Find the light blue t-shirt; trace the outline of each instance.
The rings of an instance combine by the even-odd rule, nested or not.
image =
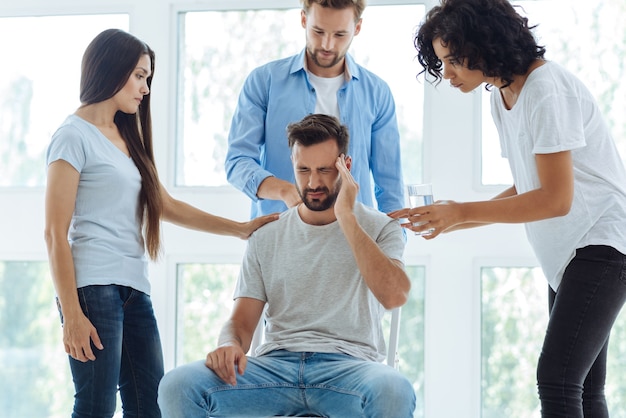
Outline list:
[[[141,176],[132,159],[127,156],[110,141],[93,125],[75,115],[70,115],[54,134],[47,152],[47,164],[60,160],[68,161],[80,174],[75,206],[68,234],[75,268],[77,287],[114,284],[128,286],[145,293],[150,293],[144,244],[138,212]]]
[[[294,177],[286,133],[287,124],[299,121],[316,110],[317,92],[310,80],[304,66],[305,56],[304,49],[299,55],[271,62],[255,69],[247,78],[240,94],[237,107],[231,123],[225,167],[228,181],[252,199],[251,217],[283,211],[287,208],[283,201],[260,199],[256,196],[259,185],[270,175],[294,184]],[[346,81],[336,93],[341,123],[348,127],[350,136],[349,153],[353,160],[352,174],[360,187],[357,199],[368,206],[374,207],[374,196],[381,212],[387,213],[404,207],[404,193],[401,163],[400,140],[394,100],[389,87],[382,79],[355,63],[352,57],[346,54]]]

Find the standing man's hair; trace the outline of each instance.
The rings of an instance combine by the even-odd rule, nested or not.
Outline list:
[[[362,14],[366,6],[366,0],[301,0],[303,9],[307,14],[312,4],[317,4],[325,8],[329,8],[341,10],[349,7],[353,7],[355,12],[355,21],[361,19]]]
[[[330,139],[334,139],[337,143],[340,153],[347,155],[349,142],[349,135],[348,128],[340,123],[336,117],[323,114],[310,114],[298,122],[289,124],[287,128],[287,136],[290,149],[296,144],[306,147],[324,142]]]

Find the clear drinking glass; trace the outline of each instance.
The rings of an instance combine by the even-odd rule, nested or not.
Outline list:
[[[425,184],[409,184],[407,187],[409,201],[410,208],[424,206],[433,204],[434,200],[433,199],[432,184],[429,183]],[[435,228],[419,232],[415,232],[416,236],[417,235],[423,236],[432,234]],[[414,222],[413,225],[418,226],[423,224],[423,222]]]

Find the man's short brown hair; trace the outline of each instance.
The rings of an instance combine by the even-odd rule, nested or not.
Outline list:
[[[366,0],[301,0],[303,9],[307,14],[312,4],[317,4],[322,7],[335,9],[340,10],[350,7],[354,7],[355,17],[355,21],[361,19],[362,14],[366,6]]]
[[[348,128],[340,123],[336,117],[323,114],[309,114],[300,121],[289,124],[287,128],[287,136],[290,150],[296,143],[306,147],[327,141],[331,139],[336,141],[340,154],[348,155],[349,135]]]

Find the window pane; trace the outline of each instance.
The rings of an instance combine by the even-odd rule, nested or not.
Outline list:
[[[482,418],[498,418],[508,416],[514,416],[520,418],[539,416],[539,403],[536,387],[536,365],[547,323],[547,285],[540,268],[482,268],[482,349],[481,353],[482,373]]]
[[[81,15],[73,16],[22,17],[0,18],[0,56],[13,58],[3,60],[0,69],[0,186],[43,186],[45,182],[45,151],[52,135],[68,114],[72,113],[79,105],[79,91],[81,60],[84,50],[90,41],[101,31],[109,27],[128,28],[128,15]],[[3,40],[20,40],[15,42]]]
[[[364,12],[361,32],[354,39],[351,52],[357,62],[375,73],[388,83],[392,91],[395,101],[400,134],[403,170],[403,178],[406,184],[422,182],[423,152],[422,142],[423,128],[424,85],[416,77],[421,68],[416,58],[417,53],[413,43],[413,36],[416,25],[424,18],[425,8],[422,4],[397,6],[368,6]],[[304,33],[300,35],[304,40]]]
[[[181,14],[181,21],[183,25],[183,46],[180,52],[180,67],[179,105],[182,128],[179,132],[177,144],[178,148],[177,157],[176,184],[182,186],[218,186],[227,184],[224,168],[224,161],[226,153],[228,132],[240,90],[248,73],[257,66],[274,59],[294,54],[299,50],[302,37],[298,10],[264,10],[193,12]],[[245,30],[237,30],[233,28],[248,28]]]
[[[177,299],[176,366],[205,358],[208,352],[217,346],[218,337],[222,326],[229,317],[233,303],[233,294],[240,266],[231,264],[179,264],[177,270],[177,277],[178,295]]]
[[[425,411],[424,382],[424,345],[425,281],[425,268],[421,266],[405,266],[412,284],[408,302],[401,308],[401,321],[398,352],[399,356],[399,370],[412,382],[416,395],[416,406],[414,418],[423,418]]]
[[[544,337],[548,319],[548,286],[540,268],[483,268],[481,273],[482,293],[482,348],[481,357],[482,379],[481,384],[482,418],[496,418],[514,416],[520,418],[530,418],[539,416],[540,407],[536,384],[536,368]],[[626,365],[626,310],[618,318],[614,327],[609,345],[607,371],[606,393],[610,416],[626,416],[626,378],[622,371]]]
[[[177,144],[176,184],[182,186],[219,186],[227,184],[224,168],[228,131],[239,93],[246,77],[254,68],[269,61],[298,53],[304,47],[305,35],[300,23],[300,9],[264,10],[191,12],[181,14],[183,46],[180,54],[179,97],[180,120]],[[422,5],[405,6],[370,6],[365,10],[363,31],[354,39],[352,52],[358,62],[378,74],[389,83],[396,100],[404,160],[405,180],[416,183],[421,179],[423,86],[415,78],[418,71],[414,58],[416,53],[412,43],[412,29],[425,13]],[[237,27],[246,27],[247,31],[233,31]],[[224,37],[224,32],[233,35]]]
[[[501,156],[501,149],[496,128],[490,113],[490,94],[483,89],[481,98],[482,98],[482,159],[481,163],[482,171],[482,184],[489,185],[512,185],[513,181],[510,169],[508,164],[508,160]]]
[[[0,416],[10,411],[13,417],[65,417],[70,415],[73,402],[73,387],[67,359],[62,342],[62,331],[59,313],[55,303],[54,289],[46,262],[0,261],[0,344]]]
[[[547,47],[546,58],[562,65],[578,76],[587,86],[595,97],[611,129],[623,159],[626,158],[626,86],[623,81],[626,77],[626,37],[617,34],[626,34],[626,21],[623,17],[626,13],[626,3],[622,0],[612,0],[577,2],[558,0],[545,0],[543,1],[515,1],[524,8],[518,11],[527,16],[531,25],[538,25],[534,32],[538,37],[538,43]],[[500,147],[490,114],[483,114],[482,156],[484,161],[482,176],[483,184],[511,184],[511,179],[507,163],[500,163]],[[487,96],[483,89],[483,95]]]
[[[204,358],[208,351],[216,347],[219,334],[222,326],[229,316],[232,308],[232,297],[239,270],[239,265],[199,264],[178,264],[178,279],[176,365],[179,365]],[[412,282],[412,288],[409,300],[402,308],[401,317],[401,326],[398,353],[400,361],[399,366],[402,373],[413,383],[417,396],[417,405],[415,417],[423,417],[424,409],[424,267],[408,266],[407,270]],[[388,331],[389,324],[387,317],[384,325]]]

